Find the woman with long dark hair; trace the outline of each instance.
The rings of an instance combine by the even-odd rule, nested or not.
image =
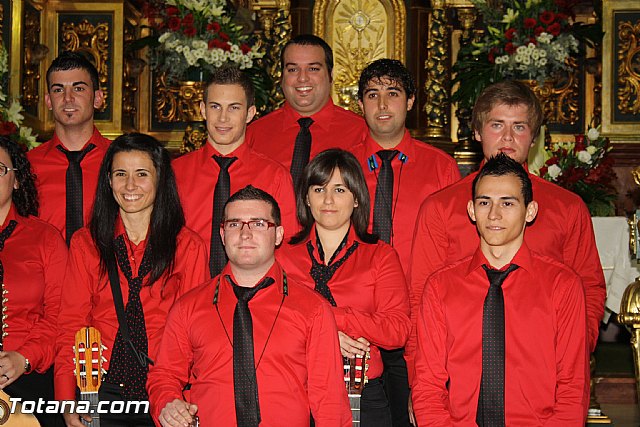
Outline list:
[[[290,277],[313,287],[331,303],[338,327],[341,353],[345,358],[352,358],[370,353],[368,376],[369,380],[362,393],[360,411],[361,426],[391,426],[391,415],[380,377],[383,369],[379,348],[394,349],[404,346],[410,330],[408,292],[403,271],[394,249],[367,232],[370,210],[370,198],[362,171],[357,160],[351,153],[338,149],[330,149],[318,154],[306,167],[296,189],[297,215],[303,229],[292,238],[289,245],[283,246],[279,258]]]
[[[55,378],[56,398],[63,400],[74,400],[76,395],[72,348],[76,331],[89,324],[101,332],[105,359],[106,378],[99,388],[100,400],[115,400],[136,401],[147,400],[145,387],[148,365],[155,357],[168,311],[176,299],[205,279],[206,251],[203,241],[193,232],[184,226],[184,218],[168,153],[156,139],[147,135],[134,133],[120,136],[110,146],[101,165],[95,200],[89,225],[75,234],[72,239],[59,319]],[[101,426],[153,426],[149,414],[100,414]],[[79,414],[64,414],[68,426],[81,426]],[[124,312],[118,313],[117,304],[122,304]]]
[[[60,295],[67,259],[67,248],[58,231],[51,225],[35,217],[38,213],[38,199],[33,172],[23,147],[5,136],[0,136],[0,282],[2,286],[2,316],[0,336],[0,385],[9,396],[37,402],[39,398],[53,400],[53,381],[52,368],[56,330],[56,320],[59,308]],[[63,425],[61,417],[48,414],[37,414],[40,423],[45,426]]]

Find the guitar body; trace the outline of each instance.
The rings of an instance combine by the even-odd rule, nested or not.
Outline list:
[[[90,407],[92,410],[92,421],[88,423],[83,421],[84,424],[92,427],[100,427],[99,415],[95,411],[99,402],[98,394],[98,390],[101,384],[104,371],[101,364],[106,360],[103,356],[102,353],[105,348],[101,342],[101,335],[99,331],[92,327],[85,327],[76,332],[74,351],[75,370],[77,385],[80,390],[81,400],[89,401]]]
[[[23,414],[21,411],[21,405],[17,404],[15,414],[10,414],[11,407],[10,396],[5,393],[4,391],[0,390],[0,426],[13,427],[39,427],[40,425],[36,417],[32,414]]]
[[[344,366],[344,379],[347,392],[349,398],[352,415],[352,423],[353,427],[360,427],[360,403],[362,391],[368,380],[367,374],[368,368],[368,361],[370,357],[369,352],[366,352],[364,356],[357,356],[353,359],[343,358]]]

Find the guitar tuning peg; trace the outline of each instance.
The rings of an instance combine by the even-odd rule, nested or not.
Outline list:
[[[102,362],[106,362],[108,360],[103,356],[102,355],[101,360]]]
[[[102,344],[101,346],[102,350],[106,350],[108,348],[106,346]]]
[[[76,350],[76,346],[74,345],[72,346],[74,353]],[[75,358],[74,359],[75,361]]]

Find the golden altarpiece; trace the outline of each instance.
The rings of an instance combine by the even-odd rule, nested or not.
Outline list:
[[[325,0],[293,2],[289,0],[231,0],[234,6],[249,9],[265,55],[262,65],[277,83],[280,76],[279,56],[284,45],[292,35],[309,32],[322,36],[333,47],[335,59],[333,97],[336,104],[356,110],[357,81],[360,71],[375,58],[391,57],[403,61],[416,78],[419,88],[414,109],[408,116],[407,125],[415,137],[444,149],[454,155],[464,173],[477,167],[480,151],[469,126],[471,112],[452,105],[451,69],[461,45],[470,43],[482,35],[481,18],[468,0],[403,1],[399,0]],[[176,151],[197,147],[204,139],[204,134],[196,128],[184,133],[190,123],[200,119],[198,105],[202,95],[200,82],[186,82],[173,86],[168,85],[163,77],[149,70],[144,51],[128,49],[132,42],[145,34],[142,0],[13,0],[0,0],[1,37],[9,53],[10,77],[7,90],[11,96],[19,96],[25,111],[25,124],[31,126],[41,139],[47,139],[53,132],[53,118],[44,105],[46,69],[57,54],[65,50],[81,51],[97,66],[106,103],[96,114],[96,127],[109,138],[134,130],[151,134]],[[572,71],[559,79],[534,88],[542,101],[551,138],[558,139],[583,132],[588,125],[600,125],[604,135],[611,139],[622,196],[633,185],[628,172],[640,163],[640,4],[635,0],[605,0],[600,18],[605,32],[603,44],[572,60]],[[594,22],[592,1],[579,3],[577,18],[583,22]],[[282,103],[282,94],[275,87],[270,94],[271,108]]]

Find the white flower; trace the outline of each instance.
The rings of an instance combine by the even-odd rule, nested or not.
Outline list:
[[[556,164],[549,166],[547,172],[552,179],[555,180],[562,174],[562,171],[560,167]]]
[[[593,156],[597,150],[598,149],[594,146],[588,146],[587,145],[586,150],[589,154]]]
[[[26,142],[28,147],[30,148],[34,148],[36,146],[40,144],[36,143],[36,139],[37,135],[32,134],[32,130],[31,128],[26,126],[23,126],[19,128],[19,132],[20,138]]]
[[[577,156],[578,160],[583,163],[590,164],[591,164],[592,160],[591,159],[591,154],[585,150],[583,150],[579,152],[578,151]]]
[[[8,108],[5,112],[7,120],[19,126],[24,118],[24,117],[20,112],[22,111],[22,107],[18,101],[13,100]]]
[[[587,133],[587,136],[590,141],[596,141],[599,137],[600,133],[599,132],[596,128],[590,128]]]

